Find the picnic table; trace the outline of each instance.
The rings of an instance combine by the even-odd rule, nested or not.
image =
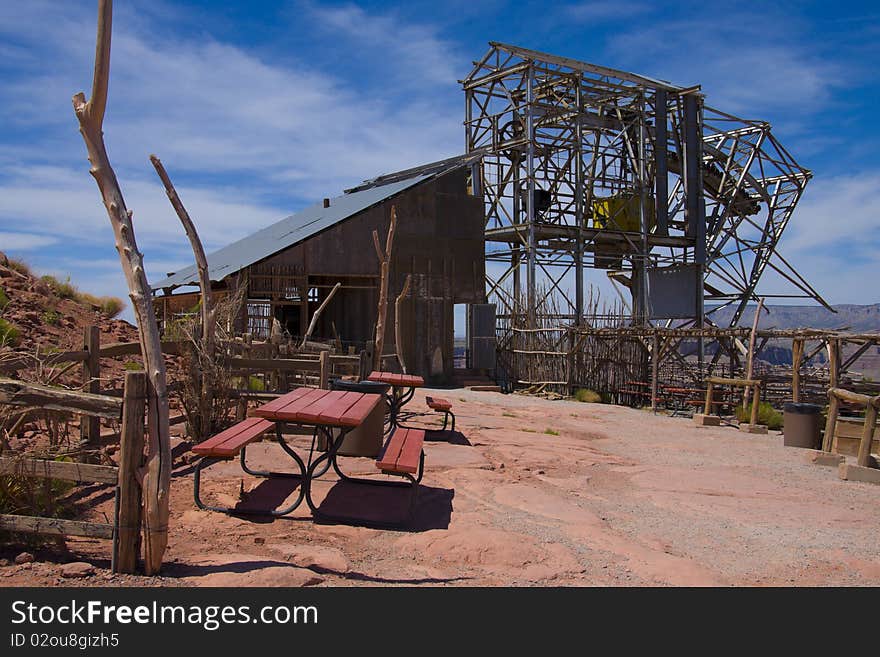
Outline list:
[[[332,459],[348,432],[359,426],[382,400],[382,395],[316,389],[300,387],[253,410],[254,416],[197,445],[192,450],[203,457],[195,467],[195,502],[200,508],[223,512],[282,516],[292,512],[305,500],[314,511],[310,496],[310,479],[323,475],[328,469]],[[288,506],[282,509],[256,510],[219,507],[204,504],[199,497],[201,471],[216,462],[230,459],[240,455],[241,469],[253,476],[271,478],[297,478],[301,481],[297,498]],[[247,445],[257,440],[274,426],[277,441],[283,450],[296,464],[298,472],[257,471],[249,467],[246,461]],[[307,464],[284,439],[281,428],[284,423],[313,428],[312,446]],[[320,459],[312,460],[319,431],[328,437],[328,450]],[[333,427],[339,430],[337,436],[331,435]]]
[[[425,386],[424,379],[420,376],[378,371],[374,371],[367,377],[368,381],[384,383],[392,386],[391,393],[388,397],[389,410],[391,430],[397,427],[401,408],[412,399],[416,388]]]
[[[339,467],[337,456],[348,434],[362,425],[382,402],[383,395],[350,391],[314,389],[302,386],[255,409],[252,417],[194,447],[192,451],[203,456],[195,468],[194,495],[198,508],[228,513],[241,513],[279,516],[291,513],[305,500],[315,518],[322,517],[362,524],[361,519],[321,512],[312,497],[312,482],[326,473],[331,466],[342,480],[373,485],[407,486],[412,488],[408,519],[412,516],[419,482],[422,478],[424,463],[423,441],[424,430],[398,428],[393,431],[383,446],[380,430],[375,450],[376,466],[384,474],[402,476],[407,482],[349,477]],[[218,461],[231,459],[240,454],[242,470],[249,474],[261,477],[296,477],[301,480],[296,500],[285,509],[236,509],[204,505],[199,495],[201,469]],[[280,446],[297,464],[298,473],[256,471],[247,466],[245,454],[248,443],[258,439],[273,426]],[[314,429],[307,463],[283,439],[281,427],[285,423]],[[325,439],[325,452],[313,460],[317,439],[320,433]]]

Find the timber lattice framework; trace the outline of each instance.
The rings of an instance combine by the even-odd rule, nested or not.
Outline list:
[[[551,325],[586,325],[584,298],[585,269],[603,269],[620,293],[634,324],[648,324],[679,319],[692,326],[712,325],[712,314],[730,306],[729,327],[738,324],[764,273],[770,269],[792,286],[792,293],[762,296],[812,299],[828,307],[819,294],[778,251],[778,245],[811,176],[775,138],[767,121],[742,119],[704,105],[699,86],[686,88],[646,77],[495,42],[462,82],[466,98],[466,152],[484,154],[474,174],[475,189],[485,197],[487,261],[501,264],[487,275],[487,291],[499,308],[499,326],[526,328]],[[553,316],[542,312],[549,296],[555,297]]]

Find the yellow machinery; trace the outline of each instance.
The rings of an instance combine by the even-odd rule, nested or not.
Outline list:
[[[641,228],[640,211],[640,197],[635,194],[622,194],[614,196],[601,198],[595,198],[592,202],[593,227],[603,229],[631,232],[640,232]],[[650,195],[647,200],[647,218],[649,232],[655,225],[654,198]]]

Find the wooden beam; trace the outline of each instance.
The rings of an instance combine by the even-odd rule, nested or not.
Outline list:
[[[23,476],[44,479],[49,478],[75,482],[117,484],[118,468],[111,466],[57,461],[42,459],[0,457],[0,475],[10,475],[15,474]]]
[[[320,372],[320,359],[265,359],[234,357],[230,357],[226,359],[226,364],[231,368],[237,370],[291,371]]]
[[[51,367],[58,364],[72,362],[78,362],[86,360],[89,355],[87,351],[82,350],[80,351],[71,351],[40,356],[39,361],[36,356],[30,355],[21,355],[11,356],[0,361],[0,374],[8,374],[21,370],[32,369],[38,364],[42,364],[43,367]]]
[[[43,409],[79,413],[112,419],[120,419],[122,406],[122,400],[118,398],[32,384],[12,379],[0,378],[0,403],[21,406],[29,406]]]
[[[112,539],[114,534],[114,525],[60,519],[13,515],[7,514],[0,514],[0,530],[48,535],[71,536],[78,536],[95,538]]]

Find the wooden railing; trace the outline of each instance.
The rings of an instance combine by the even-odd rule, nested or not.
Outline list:
[[[122,420],[118,466],[63,462],[40,459],[0,457],[0,475],[57,479],[78,482],[89,482],[115,485],[115,508],[113,523],[99,523],[53,518],[7,514],[0,514],[0,530],[67,536],[82,536],[112,540],[111,566],[114,572],[134,573],[137,567],[141,525],[140,489],[136,474],[142,464],[145,424],[146,376],[141,372],[127,372],[123,399],[90,393],[52,388],[0,377],[0,403],[37,409],[73,412],[88,417]]]
[[[858,451],[857,464],[863,467],[872,467],[871,451],[878,413],[880,406],[880,396],[869,396],[838,388],[833,388],[828,391],[829,401],[829,406],[822,448],[826,452],[831,452],[835,447],[835,435],[841,403],[846,402],[865,408],[865,417]]]

